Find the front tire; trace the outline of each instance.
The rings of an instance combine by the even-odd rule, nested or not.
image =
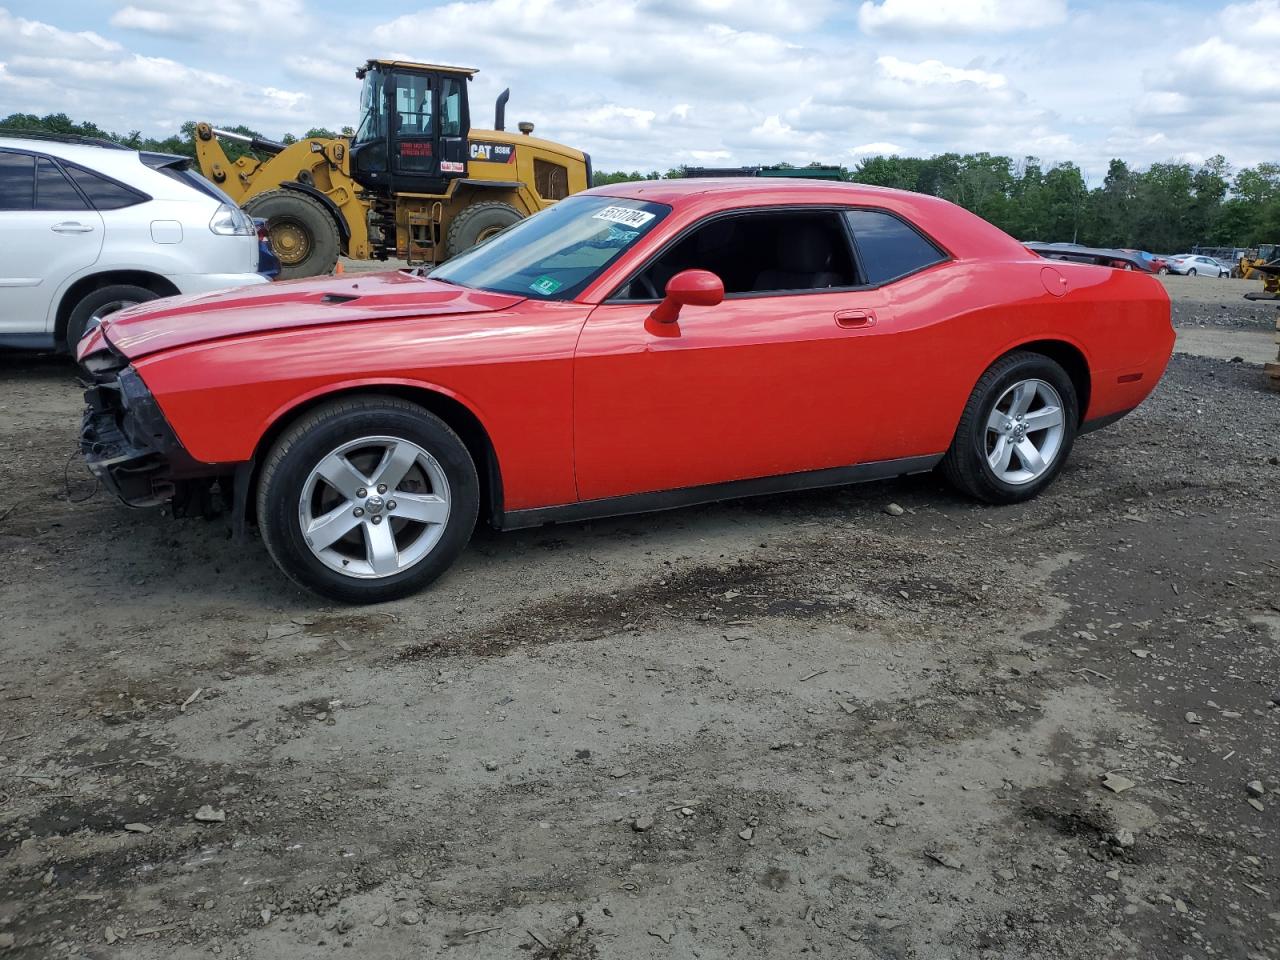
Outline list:
[[[965,407],[951,445],[942,463],[943,474],[955,488],[973,497],[993,504],[1011,504],[1031,499],[1053,482],[1067,459],[1076,436],[1079,419],[1077,393],[1069,376],[1059,364],[1042,354],[1019,351],[999,359],[981,376]]]
[[[281,436],[264,462],[257,492],[258,520],[264,543],[272,559],[296,583],[325,597],[351,603],[374,603],[399,598],[423,588],[447,569],[467,545],[477,519],[480,488],[475,465],[465,445],[447,424],[420,406],[397,398],[366,396],[331,402],[306,415]]]
[[[90,291],[71,310],[64,333],[64,342],[67,350],[73,355],[80,340],[91,323],[105,318],[113,313],[141,303],[157,299],[160,295],[148,288],[130,284],[113,284]]]
[[[498,201],[488,201],[469,205],[456,215],[449,226],[446,238],[446,257],[451,258],[490,238],[523,218],[519,210],[507,203]]]
[[[296,190],[281,188],[258,194],[243,205],[249,216],[265,219],[274,251],[281,262],[280,280],[296,279],[333,273],[341,248],[341,239],[338,227],[327,208],[313,197]]]

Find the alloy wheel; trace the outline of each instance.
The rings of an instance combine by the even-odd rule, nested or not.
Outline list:
[[[1057,390],[1045,380],[1027,379],[1013,384],[1002,393],[989,415],[985,433],[985,451],[988,464],[998,480],[1013,486],[1031,483],[1051,468],[1061,450],[1065,429],[1063,402]]]
[[[91,329],[111,314],[136,305],[138,301],[121,299],[110,301],[97,307],[90,316],[86,329]]]
[[[451,490],[443,467],[427,450],[412,441],[388,436],[370,436],[346,442],[321,459],[311,471],[303,486],[298,505],[298,520],[303,538],[313,554],[326,566],[348,577],[379,580],[403,572],[428,556],[442,538],[451,510]]]

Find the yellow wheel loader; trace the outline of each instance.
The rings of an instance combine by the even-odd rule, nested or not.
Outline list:
[[[436,264],[484,240],[518,220],[591,185],[591,157],[580,151],[532,136],[533,124],[521,123],[519,135],[506,132],[504,118],[509,91],[503,91],[496,104],[494,130],[472,129],[467,86],[476,70],[402,61],[370,60],[355,73],[363,82],[360,123],[353,138],[306,139],[287,145],[215,129],[205,122],[196,125],[195,150],[202,173],[225,191],[252,216],[266,219],[284,279],[331,273],[340,254],[356,259],[403,259],[412,264]],[[218,139],[242,141],[255,153],[230,161]]]
[[[1241,278],[1250,279],[1262,278],[1265,286],[1268,281],[1265,271],[1258,269],[1268,264],[1275,264],[1280,263],[1280,244],[1262,244],[1257,248],[1256,255],[1246,254],[1240,257],[1236,272]]]

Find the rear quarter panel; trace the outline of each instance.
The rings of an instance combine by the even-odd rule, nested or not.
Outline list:
[[[964,407],[982,373],[1003,354],[1041,340],[1070,344],[1084,357],[1090,376],[1089,397],[1081,418],[1091,420],[1135,407],[1147,396],[1161,377],[1173,347],[1169,300],[1162,286],[1153,277],[1106,268],[1054,263],[1045,276],[1046,260],[962,260],[944,264],[888,286],[890,317],[868,340],[882,396],[893,399],[893,417],[878,417],[867,459],[885,459],[938,453],[947,450]],[[1138,380],[1122,383],[1117,380],[1137,374]]]
[[[456,316],[383,320],[251,335],[179,348],[143,358],[135,364],[185,449],[196,459],[211,464],[233,464],[251,459],[268,430],[312,401],[342,392],[391,386],[426,389],[453,398],[471,410],[487,431],[497,452],[508,510],[574,500],[572,453],[572,358],[575,341],[589,308],[571,303],[527,303],[517,311]]]

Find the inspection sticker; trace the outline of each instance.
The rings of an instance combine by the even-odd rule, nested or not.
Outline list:
[[[593,215],[593,219],[600,219],[634,227],[641,227],[654,218],[654,214],[645,211],[616,206],[609,206]]]
[[[530,288],[536,292],[545,295],[550,295],[554,293],[564,285],[561,282],[547,275],[543,275],[530,284]]]

